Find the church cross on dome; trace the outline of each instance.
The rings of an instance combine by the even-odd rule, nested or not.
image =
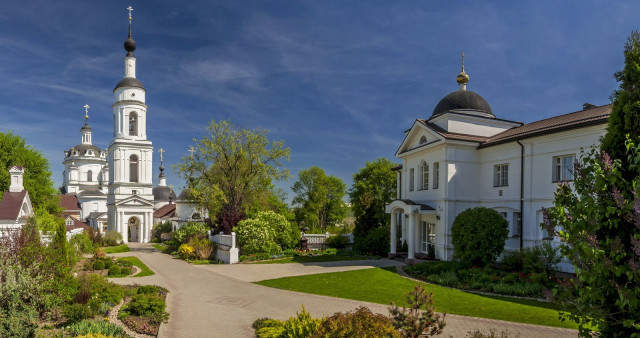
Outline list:
[[[461,55],[462,60],[461,65],[462,63],[461,71],[456,78],[456,80],[459,85],[459,89],[462,90],[466,90],[466,86],[469,80],[469,76],[466,73],[464,67],[464,53],[462,50]]]
[[[192,154],[190,155],[192,159],[193,158],[193,154],[195,150],[192,145],[191,147],[190,145],[190,149],[188,151]]]
[[[130,22],[132,19],[132,13],[133,9],[130,5],[127,9],[129,13],[128,17]]]
[[[157,151],[160,153],[161,160],[161,164],[163,161],[163,154],[165,151],[165,150],[161,148]]]
[[[83,107],[85,108],[85,123],[87,123],[88,119],[88,109],[91,107],[87,104],[86,103]]]

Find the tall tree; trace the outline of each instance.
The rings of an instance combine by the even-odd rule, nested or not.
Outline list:
[[[267,131],[262,129],[251,130],[234,128],[229,121],[211,122],[207,129],[209,133],[199,140],[194,153],[182,159],[182,163],[176,166],[179,172],[188,182],[188,187],[192,198],[201,205],[209,210],[210,217],[215,220],[220,230],[228,232],[246,217],[247,208],[270,191],[273,180],[287,180],[290,176],[288,170],[283,167],[283,160],[289,160],[290,149],[285,147],[283,141],[268,141]]]
[[[10,176],[8,170],[11,166],[23,166],[25,171],[23,179],[24,188],[28,191],[34,208],[44,208],[49,212],[56,213],[59,211],[58,200],[51,176],[50,166],[48,160],[38,151],[27,145],[23,138],[10,132],[6,133],[0,133],[0,193],[8,190],[10,183]]]
[[[295,182],[292,188],[294,193],[293,204],[297,207],[296,212],[296,220],[298,223],[305,222],[305,226],[310,228],[319,227],[324,231],[331,223],[343,221],[348,211],[347,207],[342,199],[346,194],[346,186],[342,180],[334,176],[327,176],[322,168],[314,166],[308,169],[300,171],[298,175],[298,181]]]
[[[379,158],[372,162],[367,161],[364,167],[353,175],[353,184],[349,192],[352,210],[355,218],[354,239],[354,245],[361,251],[373,251],[374,248],[366,248],[359,246],[364,243],[363,239],[368,235],[370,231],[382,225],[387,226],[390,222],[390,217],[385,212],[385,205],[391,202],[396,197],[396,173],[391,170],[396,164],[384,158]]]
[[[622,168],[626,168],[629,164],[626,156],[625,139],[626,135],[630,135],[632,140],[636,140],[640,133],[640,34],[637,30],[633,30],[627,40],[624,50],[625,61],[623,69],[615,73],[615,78],[620,83],[620,87],[612,93],[611,97],[612,103],[612,108],[606,133],[602,141],[601,149],[614,159],[618,159],[622,161]],[[638,173],[629,173],[630,176]],[[625,175],[628,179],[632,177]]]

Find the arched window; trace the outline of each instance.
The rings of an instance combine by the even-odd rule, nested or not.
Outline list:
[[[420,174],[421,183],[420,181],[421,190],[427,190],[429,187],[429,167],[427,163],[423,161],[420,166]]]
[[[419,144],[421,145],[427,143],[427,140],[426,136],[423,135],[420,139]]]
[[[129,173],[130,177],[129,182],[138,182],[138,157],[135,155],[131,155],[130,158],[130,164]]]
[[[90,170],[88,171],[87,172],[87,181],[90,182],[91,182],[93,178],[92,171]]]
[[[132,111],[129,116],[129,135],[132,136],[137,136],[138,132],[138,117],[137,113]]]

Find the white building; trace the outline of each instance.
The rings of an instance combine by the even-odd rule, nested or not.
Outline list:
[[[10,231],[19,231],[27,222],[29,217],[33,216],[34,214],[28,191],[24,189],[23,180],[24,168],[20,166],[13,166],[9,169],[10,179],[10,185],[9,190],[5,192],[0,203],[0,237],[6,234]]]
[[[435,255],[437,259],[450,260],[454,252],[451,239],[451,227],[456,216],[468,208],[482,206],[496,209],[510,222],[510,236],[505,249],[512,250],[541,244],[543,239],[555,240],[541,229],[543,208],[551,207],[558,182],[572,180],[573,161],[596,144],[604,133],[610,110],[610,105],[596,107],[586,104],[583,110],[527,124],[496,118],[486,100],[476,93],[466,90],[468,78],[463,69],[457,79],[460,89],[444,97],[436,106],[431,116],[426,119],[417,119],[405,133],[404,138],[395,156],[403,161],[396,169],[398,177],[398,197],[385,208],[391,215],[391,256],[396,254],[397,238],[408,243],[408,260],[413,261],[416,254],[426,254],[431,246],[435,248]],[[563,270],[570,270],[570,266],[563,266]]]
[[[129,35],[124,44],[127,53],[124,59],[124,78],[118,82],[114,90],[115,101],[112,106],[114,115],[113,138],[109,145],[107,158],[108,162],[109,174],[107,204],[108,230],[117,231],[122,235],[124,242],[149,242],[153,221],[153,213],[154,201],[152,190],[152,163],[153,147],[146,134],[147,108],[145,101],[146,90],[140,81],[136,77],[136,60],[133,53],[137,46],[131,35],[131,17],[129,17]]]

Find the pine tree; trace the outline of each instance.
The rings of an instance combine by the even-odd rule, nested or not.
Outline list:
[[[611,97],[612,103],[612,110],[610,115],[606,133],[602,140],[601,149],[614,159],[618,159],[622,161],[622,168],[628,168],[625,143],[627,133],[633,141],[640,135],[640,33],[635,29],[628,38],[624,48],[625,63],[623,70],[617,71],[614,76],[619,83],[620,81],[620,87],[612,93]],[[635,173],[629,173],[629,175],[635,175]]]

